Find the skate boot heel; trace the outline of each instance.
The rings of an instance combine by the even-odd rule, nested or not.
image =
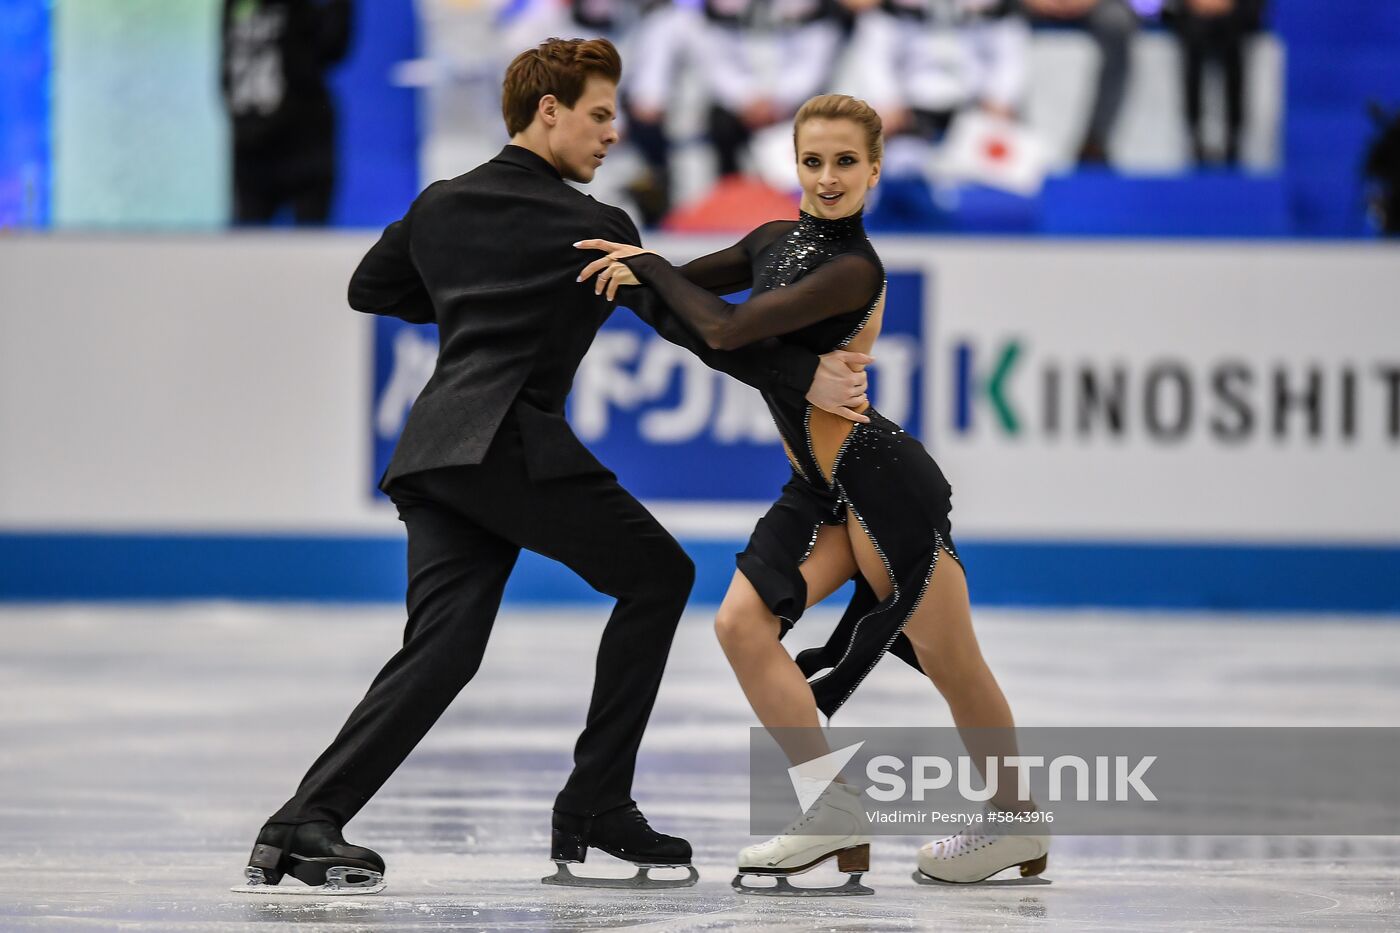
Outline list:
[[[841,850],[837,855],[838,871],[845,873],[864,873],[870,871],[870,848],[869,843]]]
[[[1048,854],[1026,862],[1020,863],[1019,868],[1021,877],[1027,877],[1039,875],[1044,871],[1047,865]]]
[[[255,844],[244,872],[245,877],[249,885],[278,885],[284,876],[283,862],[284,852],[283,847],[267,843],[260,842]]]
[[[265,872],[270,869],[276,869],[280,863],[284,852],[281,848],[265,844],[257,844],[252,853],[249,860],[249,866],[263,869]]]
[[[554,862],[581,863],[586,861],[587,843],[581,834],[555,828],[552,832],[551,858]]]
[[[276,885],[282,880],[283,872],[279,867],[282,857],[282,849],[262,844],[256,846],[244,871],[245,879],[249,885]]]

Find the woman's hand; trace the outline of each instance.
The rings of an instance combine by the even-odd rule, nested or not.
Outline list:
[[[595,284],[595,294],[603,294],[606,288],[606,298],[610,301],[615,301],[617,292],[620,287],[626,285],[635,286],[641,284],[632,271],[627,265],[619,261],[611,261],[611,264],[604,268],[597,276]]]
[[[579,275],[577,281],[582,283],[594,275],[617,266],[623,267],[600,277],[600,281],[595,284],[595,293],[601,294],[605,286],[609,288],[608,297],[611,301],[615,295],[617,286],[641,284],[632,272],[618,261],[623,258],[648,253],[656,255],[655,251],[645,249],[641,247],[599,239],[588,239],[573,244],[576,248],[590,250],[600,250],[608,254],[590,263]],[[614,285],[610,284],[618,276],[624,277]]]

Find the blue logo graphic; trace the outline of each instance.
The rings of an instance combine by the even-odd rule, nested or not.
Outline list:
[[[769,413],[757,391],[704,366],[697,357],[659,337],[629,311],[619,308],[601,330],[577,373],[567,413],[577,435],[632,493],[645,500],[761,501],[774,499],[790,472]],[[870,399],[881,412],[918,436],[923,429],[923,273],[890,273],[881,336],[873,352],[877,362],[871,369]],[[410,406],[433,372],[437,351],[436,327],[409,325],[392,318],[378,318],[375,339],[375,380],[371,415],[375,450],[371,488],[387,465]]]

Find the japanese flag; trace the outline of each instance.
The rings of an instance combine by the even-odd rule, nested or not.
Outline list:
[[[937,165],[938,174],[946,178],[975,182],[1026,196],[1035,196],[1042,187],[1048,164],[1048,151],[1043,141],[1031,130],[1013,121],[976,110],[967,110],[957,115],[946,137]]]

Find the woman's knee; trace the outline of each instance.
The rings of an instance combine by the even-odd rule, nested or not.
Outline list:
[[[989,671],[980,651],[974,648],[970,650],[951,648],[933,649],[916,645],[916,652],[923,670],[935,687],[943,696],[955,695],[971,684],[978,682]]]
[[[736,601],[726,600],[716,614],[715,629],[717,637],[727,653],[740,652],[760,646],[770,641],[776,643],[777,630],[774,618],[762,605],[744,605]]]
[[[956,691],[968,682],[983,675],[987,668],[979,647],[968,626],[958,625],[954,619],[937,617],[932,611],[920,611],[905,630],[924,672],[941,692]]]

